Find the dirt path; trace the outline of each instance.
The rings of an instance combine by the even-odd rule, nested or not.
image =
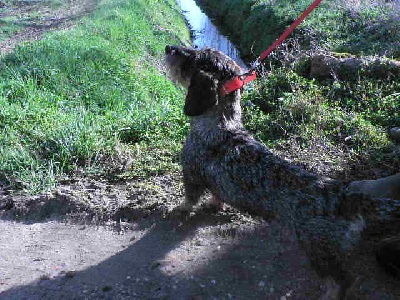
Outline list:
[[[97,264],[122,250],[122,245],[129,245],[129,235],[118,235],[102,227],[92,227],[67,225],[56,222],[48,222],[27,224],[8,221],[0,221],[0,252],[2,256],[0,263],[1,274],[0,279],[0,293],[12,287],[26,285],[35,280],[43,281],[54,279],[60,276],[72,276],[71,270],[78,271]]]
[[[269,225],[261,221],[227,214],[212,215],[201,212],[184,221],[178,220],[144,220],[131,224],[132,228],[123,232],[111,231],[104,227],[75,225],[67,225],[57,222],[48,222],[29,224],[0,221],[0,251],[2,258],[0,262],[0,299],[178,299],[318,299],[325,289],[325,285],[311,269],[306,258],[288,236],[275,234]]]
[[[45,32],[56,30],[66,30],[73,27],[78,19],[93,11],[97,4],[98,0],[60,0],[61,6],[52,7],[45,1],[14,1],[8,6],[0,1],[0,18],[6,20],[11,18],[15,24],[21,26],[21,29],[16,31],[11,37],[0,40],[0,54],[4,54],[13,50],[21,42],[31,41],[40,39]],[[7,22],[0,22],[0,30],[9,30],[1,28],[7,26]]]
[[[79,178],[64,182],[50,193],[34,197],[13,196],[4,188],[0,194],[0,255],[0,300],[41,299],[195,299],[335,299],[336,286],[318,276],[297,241],[296,234],[282,224],[269,223],[261,219],[248,216],[227,206],[217,212],[212,212],[207,206],[208,196],[189,217],[175,216],[169,213],[184,199],[180,175],[161,175],[142,180],[111,182],[103,178]],[[378,267],[373,255],[373,249],[366,244],[355,258],[358,276],[348,299],[398,299],[400,292],[398,281],[387,276]]]
[[[13,196],[4,190],[0,197],[0,203],[7,203],[0,208],[2,219],[0,223],[0,299],[258,299],[318,299],[326,290],[325,282],[319,278],[311,267],[307,258],[299,248],[293,234],[281,227],[242,214],[228,207],[217,213],[210,212],[204,203],[190,216],[186,218],[172,216],[168,213],[184,199],[179,175],[164,175],[142,180],[135,180],[124,182],[109,182],[103,178],[81,178],[63,183],[50,193],[36,197]],[[93,225],[75,225],[79,222]],[[63,216],[64,222],[55,221]],[[18,222],[10,220],[16,218],[22,220]]]

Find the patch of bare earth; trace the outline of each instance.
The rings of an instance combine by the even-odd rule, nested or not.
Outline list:
[[[104,177],[78,177],[62,181],[53,191],[37,196],[18,195],[6,188],[0,189],[0,299],[183,299],[337,299],[338,286],[328,278],[319,277],[299,243],[292,229],[280,224],[244,214],[226,205],[219,211],[212,210],[208,205],[209,195],[205,195],[202,201],[189,216],[179,216],[170,213],[185,199],[180,174],[165,174],[141,179],[118,180]],[[348,294],[346,299],[398,299],[400,292],[397,282],[379,269],[373,255],[374,244],[364,246],[354,256],[354,266],[350,268],[358,275]]]
[[[183,189],[180,175],[173,174],[126,181],[111,181],[105,178],[79,178],[62,181],[54,191],[38,196],[18,196],[4,189],[0,195],[0,232],[0,252],[2,257],[0,265],[0,299],[194,299],[319,299],[329,288],[310,266],[308,258],[299,247],[293,233],[288,229],[242,213],[227,206],[217,212],[209,209],[207,195],[193,213],[185,217],[169,213],[183,201]]]
[[[68,30],[75,26],[76,21],[92,11],[96,7],[98,0],[63,0],[60,8],[53,8],[46,3],[46,1],[13,1],[14,4],[9,6],[3,5],[0,11],[0,18],[9,17],[16,17],[16,20],[23,20],[23,29],[17,32],[11,37],[5,40],[0,40],[0,54],[10,53],[19,43],[41,39],[44,33],[55,30]]]

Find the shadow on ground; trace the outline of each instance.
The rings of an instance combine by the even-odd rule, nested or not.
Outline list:
[[[42,276],[25,285],[17,286],[4,291],[0,295],[0,299],[281,299],[286,296],[292,299],[318,299],[326,287],[309,266],[308,259],[298,248],[290,233],[278,230],[264,221],[244,217],[240,219],[231,214],[213,214],[201,211],[186,219],[178,218],[158,220],[147,219],[140,222],[131,230],[125,231],[125,235],[131,236],[130,241],[127,245],[121,245],[121,251],[97,264],[79,271],[66,270],[52,278]]]

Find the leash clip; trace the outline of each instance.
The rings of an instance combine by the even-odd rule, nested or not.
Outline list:
[[[244,74],[235,76],[233,79],[229,80],[221,87],[220,92],[221,96],[225,96],[230,93],[237,90],[242,88],[244,85],[253,80],[256,79],[256,74],[255,70],[251,70]]]

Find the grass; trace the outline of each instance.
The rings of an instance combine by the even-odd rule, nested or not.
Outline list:
[[[389,1],[347,1],[338,0],[323,2],[298,28],[292,36],[267,59],[264,78],[260,78],[251,85],[244,97],[244,111],[245,124],[253,133],[273,150],[279,154],[318,172],[345,180],[360,179],[398,172],[400,168],[399,149],[388,137],[388,129],[400,125],[400,78],[393,76],[379,79],[366,76],[362,71],[346,80],[337,79],[320,81],[300,75],[298,71],[298,63],[305,54],[312,57],[316,53],[335,52],[341,56],[358,55],[384,56],[400,60],[400,21],[399,17],[400,5]],[[219,1],[202,0],[203,8],[216,18],[227,35],[231,36],[247,59],[252,60],[265,50],[313,1],[303,0],[293,1],[255,0]]]
[[[355,151],[361,153],[385,148],[390,145],[386,129],[400,124],[399,98],[390,94],[395,89],[399,90],[400,84],[389,87],[382,82],[372,89],[368,89],[370,81],[361,81],[368,86],[355,88],[362,83],[358,82],[350,84],[337,81],[332,84],[320,84],[313,80],[304,78],[289,69],[278,69],[271,72],[268,81],[260,82],[258,87],[247,94],[246,99],[262,108],[251,112],[248,122],[254,131],[262,132],[261,139],[271,142],[289,138],[291,134],[299,136],[304,140],[310,140],[311,136],[324,136],[324,140],[328,141],[332,144],[350,147]],[[384,102],[379,94],[389,94]],[[349,93],[353,88],[357,92],[353,94]]]
[[[115,173],[119,176],[144,176],[177,170],[179,149],[188,129],[187,120],[182,113],[183,92],[167,79],[161,63],[165,45],[171,43],[178,44],[188,40],[189,33],[174,0],[102,0],[91,15],[80,21],[80,25],[71,31],[50,34],[40,41],[19,46],[15,51],[0,58],[0,184],[9,184],[30,193],[37,193],[54,186],[60,177],[77,171],[89,173]],[[245,125],[259,138],[276,152],[314,170],[343,179],[363,178],[375,168],[387,168],[389,173],[397,171],[400,165],[397,149],[389,139],[387,133],[389,127],[400,126],[400,81],[395,78],[374,80],[361,75],[347,81],[333,80],[319,81],[298,75],[291,62],[296,59],[299,52],[312,49],[315,42],[324,50],[344,51],[357,54],[388,54],[398,58],[398,40],[380,34],[389,27],[396,34],[397,23],[388,22],[397,18],[389,9],[377,14],[384,6],[348,7],[338,0],[334,3],[325,2],[297,32],[296,36],[270,58],[271,68],[264,79],[260,78],[247,88],[243,101]],[[221,14],[233,19],[234,38],[243,49],[253,49],[254,53],[260,53],[309,3],[305,1],[264,1],[236,0],[213,2]],[[387,20],[385,29],[367,21],[368,14]],[[369,33],[372,27],[378,34],[372,39]],[[340,8],[331,9],[333,4],[341,4]],[[345,172],[353,174],[343,178]]]
[[[400,126],[400,82],[397,78],[387,79],[374,79],[361,76],[354,80],[326,80],[321,82],[313,79],[303,77],[288,66],[275,66],[264,80],[259,79],[244,97],[248,104],[245,111],[245,125],[271,148],[282,155],[315,171],[333,177],[337,177],[344,180],[350,180],[370,178],[379,174],[390,174],[398,172],[400,164],[398,147],[389,139],[388,132],[390,128]],[[313,169],[313,165],[320,163],[325,160],[329,162],[329,166]],[[314,152],[310,156],[307,152]]]
[[[306,19],[295,31],[295,36],[299,37],[304,47],[311,47],[316,44],[326,50],[338,52],[344,52],[367,55],[385,55],[389,57],[400,58],[400,19],[399,15],[400,5],[395,1],[352,1],[336,0],[334,1],[323,1]],[[226,32],[240,48],[242,54],[249,59],[254,59],[284,31],[312,2],[311,0],[288,0],[284,1],[266,0],[257,1],[253,0],[226,0],[220,1],[200,0],[206,10],[217,18],[225,28]]]
[[[38,42],[23,45],[0,60],[0,180],[20,187],[33,194],[53,186],[59,176],[79,169],[96,170],[115,167],[106,161],[115,156],[122,143],[133,146],[123,147],[124,155],[132,156],[134,169],[138,170],[143,165],[150,164],[145,169],[149,173],[161,172],[175,167],[173,163],[167,166],[162,160],[146,159],[148,149],[163,148],[159,156],[173,157],[187,129],[186,121],[181,112],[182,93],[166,78],[160,63],[166,43],[178,43],[179,37],[188,36],[186,26],[173,0],[131,1],[102,1],[96,11],[77,28],[71,31],[52,34]]]

